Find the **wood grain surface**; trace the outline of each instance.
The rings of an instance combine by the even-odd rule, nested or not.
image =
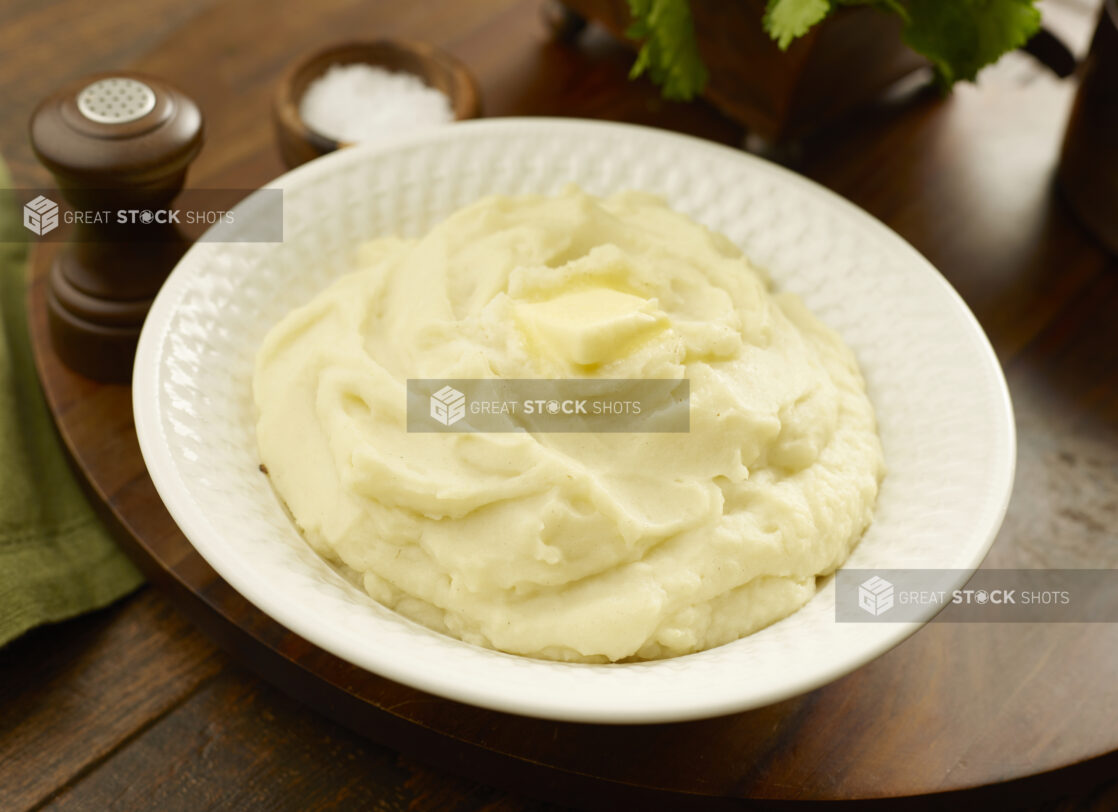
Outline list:
[[[516,810],[544,808],[527,796],[602,809],[635,802],[677,808],[740,808],[746,798],[774,801],[847,800],[925,795],[919,805],[982,801],[1019,806],[1065,795],[1049,809],[1118,808],[1118,755],[1118,626],[932,624],[889,653],[829,687],[758,711],[696,723],[635,728],[586,726],[516,718],[423,695],[351,667],[271,623],[216,577],[181,536],[160,503],[138,457],[128,387],[96,385],[61,368],[46,342],[41,276],[50,252],[37,253],[30,303],[37,362],[62,434],[104,515],[156,585],[104,612],[36,632],[0,651],[0,808],[326,808]],[[1074,83],[1052,79],[1021,61],[1010,61],[947,100],[922,92],[902,93],[800,146],[795,167],[862,206],[901,233],[940,268],[977,314],[1006,369],[1019,423],[1019,473],[1010,511],[986,566],[1118,567],[1118,268],[1072,219],[1050,183]],[[487,115],[556,114],[639,122],[739,144],[743,133],[707,106],[663,103],[648,84],[625,80],[630,54],[592,28],[573,46],[549,42],[538,2],[514,0],[392,2],[260,0],[129,3],[15,0],[0,31],[1,147],[21,185],[46,182],[25,144],[25,121],[34,103],[57,84],[91,70],[127,66],[164,76],[191,94],[207,114],[207,143],[188,182],[194,186],[256,186],[282,171],[267,112],[274,82],[291,60],[334,39],[399,35],[431,41],[463,60],[479,79]],[[1053,22],[1081,51],[1092,27],[1092,4],[1064,0],[1051,12]],[[269,683],[366,735],[350,733]]]

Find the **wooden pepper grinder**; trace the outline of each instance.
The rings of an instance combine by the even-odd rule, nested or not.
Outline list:
[[[30,120],[30,140],[36,155],[54,176],[61,191],[76,213],[100,213],[74,225],[68,243],[58,251],[48,278],[48,319],[54,350],[68,367],[100,381],[127,382],[130,378],[135,349],[144,318],[158,289],[190,243],[173,223],[161,223],[149,213],[165,210],[182,188],[188,166],[201,149],[203,124],[199,108],[189,97],[160,79],[132,73],[93,75],[63,88],[42,102]]]

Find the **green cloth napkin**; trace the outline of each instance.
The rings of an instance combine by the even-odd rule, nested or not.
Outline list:
[[[93,512],[69,469],[41,392],[30,349],[25,304],[27,244],[20,242],[21,219],[5,165],[0,161],[0,646],[41,623],[57,621],[107,605],[137,587],[143,578],[113,542]]]

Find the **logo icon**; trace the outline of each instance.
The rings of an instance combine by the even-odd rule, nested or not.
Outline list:
[[[59,209],[58,204],[42,195],[38,195],[24,206],[23,226],[38,236],[42,236],[57,228],[59,219]]]
[[[465,416],[465,395],[448,385],[433,394],[430,398],[430,416],[444,426],[452,426]]]
[[[892,608],[894,604],[894,588],[893,584],[879,576],[875,575],[860,584],[858,591],[858,606],[871,615],[878,616]]]

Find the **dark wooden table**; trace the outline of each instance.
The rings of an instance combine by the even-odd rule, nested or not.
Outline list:
[[[1073,85],[1048,78],[1022,62],[1009,60],[975,88],[967,86],[946,102],[922,93],[895,99],[806,145],[796,167],[855,201],[896,228],[940,267],[977,313],[1005,364],[1017,411],[1021,445],[1017,488],[1007,523],[989,563],[999,566],[1118,566],[1118,396],[1118,269],[1070,218],[1049,183]],[[430,769],[334,725],[234,665],[169,606],[158,591],[148,588],[107,611],[32,633],[0,653],[0,808],[220,808],[535,809],[542,804]],[[471,66],[481,81],[487,114],[579,115],[653,124],[737,144],[741,131],[704,105],[665,104],[648,85],[624,80],[630,55],[593,30],[575,47],[549,43],[535,0],[275,3],[153,0],[147,3],[8,0],[0,33],[0,145],[21,184],[45,182],[25,143],[24,126],[33,103],[62,81],[92,70],[138,64],[155,73],[173,67],[163,43],[196,51],[200,69],[192,75],[171,75],[202,103],[236,92],[244,96],[236,114],[209,121],[209,144],[195,167],[195,176],[253,185],[282,171],[266,121],[268,89],[290,58],[331,38],[399,33],[442,44]],[[1068,799],[1048,808],[1112,810],[1118,806],[1118,785],[1091,787],[1068,783],[1114,769],[1114,760],[1101,759],[1090,772],[1072,772],[1028,788]],[[1059,708],[990,708],[990,728],[1013,729],[1014,713],[1075,714],[1101,742],[1118,724],[1116,707],[1084,708],[1068,695]],[[1030,645],[1056,651],[1066,632],[1054,627],[974,627],[996,660],[1000,646]],[[1050,22],[1082,50],[1091,26],[1094,3],[1063,0],[1049,8]],[[1110,628],[1081,637],[1095,664],[1118,671],[1118,639]],[[1046,658],[1032,675],[1007,675],[1007,688],[1058,684],[1063,670],[1082,666]],[[1032,743],[1039,764],[1054,753],[1077,753],[1077,743],[1053,738]],[[975,741],[967,758],[995,760],[982,741]],[[259,30],[259,47],[243,49],[245,31]],[[819,769],[837,769],[843,759],[832,753]],[[920,636],[944,635],[944,628],[928,627]],[[964,774],[974,767],[961,760],[952,769]],[[926,720],[941,709],[924,707]]]

